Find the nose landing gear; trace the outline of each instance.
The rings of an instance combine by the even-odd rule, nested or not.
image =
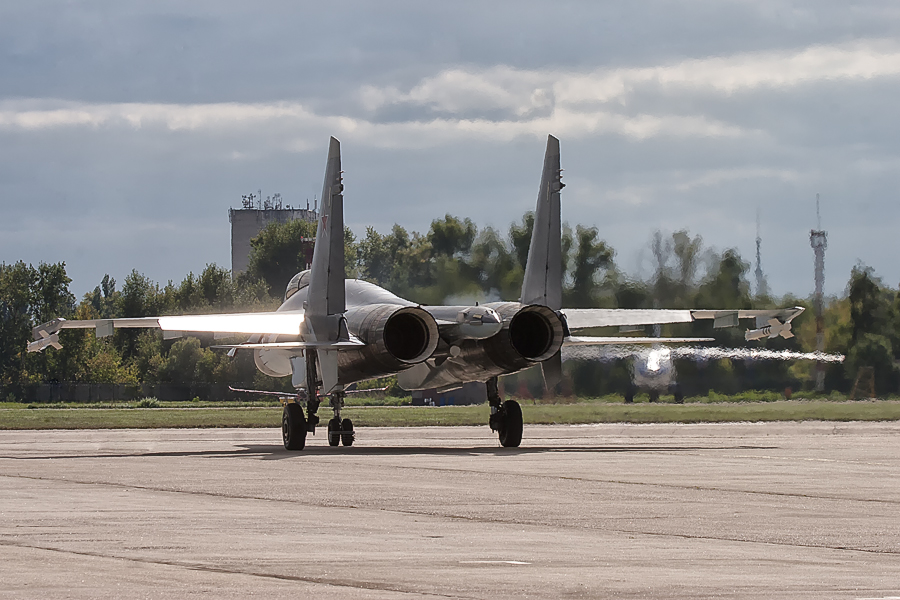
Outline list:
[[[351,446],[355,440],[355,435],[352,422],[349,418],[341,419],[341,409],[344,404],[344,392],[333,392],[331,395],[331,407],[334,413],[334,417],[328,422],[328,442],[330,446],[338,446],[341,442],[345,446]]]

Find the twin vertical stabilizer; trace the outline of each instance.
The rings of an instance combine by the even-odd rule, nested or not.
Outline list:
[[[549,135],[547,144],[541,181],[534,217],[534,226],[526,266],[520,303],[528,305],[533,304],[546,306],[556,311],[560,310],[562,305],[562,271],[560,205],[560,191],[564,185],[561,180],[559,139]]]
[[[558,312],[562,306],[562,271],[560,199],[560,191],[564,185],[561,180],[559,139],[549,134],[545,153],[543,169],[534,218],[534,223],[525,272],[520,303],[527,305],[542,305]],[[549,388],[557,384],[562,378],[561,354],[558,352],[541,364],[545,385]]]
[[[331,136],[325,175],[321,206],[311,267],[308,303],[306,310],[307,317],[313,316],[340,315],[345,311],[343,197],[340,142]]]
[[[350,337],[343,315],[346,309],[345,294],[344,229],[343,220],[343,189],[339,140],[331,137],[325,174],[320,211],[314,248],[304,320],[307,341],[326,342],[338,342]],[[322,383],[322,392],[326,394],[338,389],[338,349],[321,347],[314,355],[318,365],[317,373]],[[305,357],[291,363],[297,380],[307,377],[308,389],[315,390],[314,382],[310,381],[306,365],[311,353],[307,352]]]

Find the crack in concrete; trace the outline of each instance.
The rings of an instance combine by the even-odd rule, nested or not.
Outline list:
[[[123,556],[119,555],[96,552],[74,550],[55,547],[13,542],[9,540],[0,540],[0,545],[10,547],[23,548],[112,560],[121,560],[138,563],[182,568],[205,572],[249,576],[283,581],[300,582],[346,588],[391,592],[424,597],[445,598],[474,600],[478,597],[470,596],[449,595],[430,592],[414,591],[375,582],[362,582],[352,583],[345,580],[339,580],[331,578],[307,576],[297,576],[227,568],[201,563],[182,561]]]
[[[247,495],[226,494],[217,492],[167,489],[149,486],[129,485],[114,482],[88,481],[21,475],[0,474],[0,477],[18,478],[41,481],[70,483],[74,484],[104,486],[125,489],[134,489],[152,492],[193,495],[236,500],[251,500],[291,504],[317,508],[329,508],[347,510],[360,510],[481,523],[521,526],[563,528],[573,530],[585,530],[584,526],[577,526],[560,523],[553,524],[526,520],[515,520],[465,515],[458,515],[402,509],[372,508],[360,508],[350,505],[305,502],[298,500],[281,499]],[[825,544],[810,544],[761,540],[751,540],[720,536],[682,534],[670,532],[647,531],[617,528],[603,528],[603,531],[632,535],[643,535],[655,537],[673,537],[681,539],[710,540],[746,544],[772,545],[785,547],[810,548],[871,554],[894,555],[900,554],[899,550],[858,548],[850,546],[833,546]],[[682,486],[688,489],[706,489],[692,486]],[[562,478],[555,476],[534,476],[558,479]],[[657,484],[635,484],[652,486]],[[681,487],[679,486],[661,486],[665,487]]]

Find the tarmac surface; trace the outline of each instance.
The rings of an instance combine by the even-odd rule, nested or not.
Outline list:
[[[501,449],[488,428],[360,428],[354,447],[329,448],[320,432],[303,452],[288,453],[281,447],[279,429],[0,431],[0,598],[514,598],[900,598],[900,423],[815,423],[527,426],[521,449]]]

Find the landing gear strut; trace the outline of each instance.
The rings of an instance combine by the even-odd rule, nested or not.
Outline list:
[[[518,403],[512,400],[503,401],[500,396],[497,377],[493,377],[486,381],[488,401],[491,408],[489,423],[492,430],[498,432],[500,444],[504,447],[518,447],[521,442],[523,431],[523,420],[521,408]]]
[[[340,391],[336,391],[331,393],[331,399],[330,403],[334,414],[333,418],[328,422],[328,442],[330,446],[337,446],[341,442],[345,446],[351,446],[355,440],[355,436],[352,422],[349,418],[341,419],[341,410],[344,405],[344,392]]]
[[[319,421],[317,413],[320,403],[318,395],[318,386],[319,382],[316,375],[316,351],[313,349],[306,349],[306,374],[307,396],[307,428],[310,433],[315,433],[315,429]]]

